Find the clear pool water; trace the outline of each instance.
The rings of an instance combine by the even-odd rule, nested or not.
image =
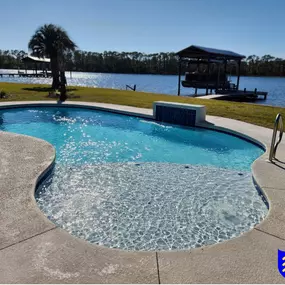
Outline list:
[[[224,133],[203,129],[178,127],[133,117],[79,108],[68,108],[41,107],[0,110],[1,130],[25,134],[45,139],[55,146],[57,152],[56,165],[53,174],[39,187],[36,196],[39,207],[54,222],[74,235],[101,245],[131,250],[155,250],[184,249],[222,241],[239,235],[261,221],[267,213],[267,209],[252,182],[250,167],[253,161],[263,153],[262,149],[252,143]]]

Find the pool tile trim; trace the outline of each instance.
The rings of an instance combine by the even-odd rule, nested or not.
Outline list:
[[[285,250],[285,219],[282,214],[285,204],[285,145],[282,141],[276,155],[281,161],[274,164],[268,162],[268,152],[271,140],[272,130],[238,121],[219,117],[207,116],[205,121],[197,126],[222,131],[243,137],[264,147],[267,151],[253,163],[252,168],[253,177],[270,205],[269,212],[264,221],[253,229],[239,237],[217,244],[196,249],[182,251],[136,252],[113,249],[92,245],[87,242],[72,236],[55,226],[50,227],[51,223],[38,208],[34,200],[25,211],[34,210],[41,222],[48,225],[47,229],[36,231],[36,234],[31,231],[30,236],[18,234],[16,242],[7,243],[2,248],[0,240],[0,283],[7,283],[155,283],[284,283],[284,279],[279,273],[277,267],[277,249]],[[21,189],[17,190],[17,185],[6,184],[17,194],[21,191],[28,191],[31,200],[34,196],[35,187],[52,168],[55,157],[55,150],[46,142],[32,137],[0,132],[0,143],[8,139],[11,144],[2,144],[3,151],[12,157],[14,148],[20,156],[14,163],[19,163],[23,173],[33,182],[23,184]],[[50,101],[34,101],[30,102],[6,102],[0,104],[0,108],[7,108],[41,106],[81,107],[137,116],[148,119],[153,119],[152,110],[111,104],[76,102],[68,102],[60,104]],[[31,165],[24,164],[26,152],[35,154]],[[6,199],[7,204],[16,198],[0,192],[0,198]],[[12,223],[8,225],[10,231],[17,231],[17,223]],[[14,214],[3,209],[1,213],[8,217]],[[17,219],[24,219],[25,215],[21,216],[19,211]],[[0,185],[5,189],[6,182],[2,181]],[[19,141],[19,137],[24,137],[25,142],[23,146],[23,139]],[[37,159],[39,155],[43,161]]]

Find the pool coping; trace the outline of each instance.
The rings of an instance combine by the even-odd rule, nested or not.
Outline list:
[[[283,141],[280,145],[277,154],[278,161],[274,164],[268,162],[268,156],[272,130],[235,120],[206,115],[207,121],[197,126],[225,132],[243,137],[265,147],[266,152],[253,163],[252,168],[253,177],[259,188],[268,201],[270,208],[267,216],[263,222],[239,237],[217,244],[196,249],[176,251],[136,252],[112,249],[90,244],[85,241],[72,236],[49,221],[38,208],[34,198],[35,187],[44,174],[51,169],[55,158],[55,151],[49,143],[35,138],[9,133],[0,132],[0,144],[2,148],[2,155],[1,164],[6,166],[4,178],[2,176],[0,195],[4,209],[1,214],[7,220],[11,219],[8,224],[0,225],[0,283],[144,283],[284,283],[283,277],[279,274],[277,266],[277,249],[285,250],[285,215],[283,210],[285,206],[285,146]],[[0,104],[0,108],[9,108],[33,106],[61,106],[89,108],[152,119],[153,115],[151,109],[147,109],[111,104],[79,102],[67,102],[59,104],[51,101],[32,101],[30,102],[6,102]],[[16,194],[27,200],[28,207],[22,208],[22,200],[18,203]],[[27,214],[29,218],[27,223]]]

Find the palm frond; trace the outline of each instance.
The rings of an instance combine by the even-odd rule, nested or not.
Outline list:
[[[50,58],[59,56],[63,54],[68,51],[74,51],[77,47],[75,43],[70,39],[67,32],[62,28],[58,26],[51,24],[45,24],[37,29],[35,33],[32,37],[29,42],[28,47],[32,54],[36,55],[40,57],[50,57]]]

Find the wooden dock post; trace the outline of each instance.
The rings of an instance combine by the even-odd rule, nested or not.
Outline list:
[[[223,85],[222,91],[223,90],[224,92],[225,88],[225,87],[227,79],[226,73],[227,69],[227,59],[225,59],[224,66],[224,75],[225,73]]]
[[[181,58],[179,58],[179,68],[178,83],[178,94],[176,95],[180,96],[181,81]]]
[[[239,90],[240,76],[240,70],[241,64],[241,60],[239,60],[238,63],[238,75],[237,79],[236,90]]]
[[[207,82],[206,95],[210,94],[209,93],[209,88],[208,83],[210,76],[210,57],[208,57],[207,70]]]

